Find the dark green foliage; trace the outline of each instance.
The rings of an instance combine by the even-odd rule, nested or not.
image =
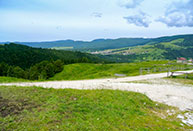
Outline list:
[[[26,75],[24,70],[18,66],[14,67],[15,66],[9,66],[9,65],[4,63],[0,63],[0,76],[6,76],[13,77],[22,78],[26,78]]]
[[[105,61],[96,56],[90,54],[78,52],[66,51],[61,51],[49,49],[34,48],[22,45],[15,44],[11,43],[12,44],[7,44],[3,46],[0,46],[0,63],[3,62],[7,63],[8,65],[17,66],[18,66],[24,69],[31,67],[31,66],[46,60],[49,61],[54,61],[60,59],[65,64],[77,63],[77,62],[81,63],[82,62],[91,62],[96,63]]]
[[[47,61],[42,61],[42,62],[35,65],[30,68],[29,72],[28,79],[33,80],[42,80],[47,79],[54,76],[57,73],[61,72],[63,69],[63,62],[60,60],[55,61],[51,62]]]
[[[0,63],[0,76],[6,76],[20,78],[34,80],[44,80],[54,76],[57,73],[61,72],[63,69],[64,64],[63,63],[61,60],[56,60],[58,61],[54,61],[50,62],[48,61],[43,61],[33,66],[28,69],[24,70],[18,66],[10,66],[4,63]]]
[[[17,66],[18,67],[14,67],[13,70],[13,77],[21,78],[25,78],[25,71],[21,68]]]
[[[13,73],[14,75],[13,69],[14,67],[13,66],[9,66],[7,73],[1,76],[5,76],[14,77],[14,76]]]
[[[62,71],[63,69],[63,67],[64,63],[60,60],[58,60],[54,62],[54,65],[55,73],[58,73]]]
[[[166,48],[162,45],[161,44],[157,44],[153,46],[155,47],[153,48],[157,48],[165,51],[163,54],[163,55],[165,59],[173,60],[177,58],[178,57],[193,58],[193,46],[191,47],[185,48],[187,47],[181,46],[182,48],[179,50],[170,48]],[[186,44],[189,42],[183,42],[181,43],[177,43],[180,45]],[[187,45],[190,46],[191,46],[191,44]],[[193,41],[191,41],[192,42],[193,44]]]
[[[8,64],[7,64],[3,62],[3,63],[0,64],[0,76],[6,76],[9,69],[9,68]]]
[[[29,79],[33,80],[42,79],[48,79],[50,77],[54,76],[54,75],[56,72],[55,68],[53,67],[57,66],[53,64],[56,62],[53,63],[48,61],[44,61],[31,67],[29,73]]]

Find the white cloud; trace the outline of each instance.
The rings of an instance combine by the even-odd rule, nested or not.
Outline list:
[[[101,18],[103,14],[98,12],[94,12],[90,15],[97,18]]]
[[[134,8],[138,6],[142,1],[143,3],[143,0],[118,0],[118,2],[121,7],[130,8]]]
[[[123,18],[126,19],[129,24],[133,24],[137,26],[149,27],[149,24],[152,22],[148,19],[148,15],[141,11],[136,15],[125,17]]]
[[[187,1],[175,2],[170,5],[167,9],[164,16],[163,16],[160,17],[156,20],[163,23],[170,27],[193,27],[193,0],[189,0]]]

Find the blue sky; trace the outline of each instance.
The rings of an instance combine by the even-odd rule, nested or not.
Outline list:
[[[180,34],[193,34],[193,0],[118,0],[0,0],[0,41],[46,41],[70,39],[77,40],[91,40],[99,38],[108,38],[131,37],[155,37]]]

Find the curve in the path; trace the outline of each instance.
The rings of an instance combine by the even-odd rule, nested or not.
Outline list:
[[[69,81],[58,81],[40,82],[36,82],[16,83],[12,83],[0,84],[0,86],[35,86],[47,88],[64,89],[68,88],[73,89],[108,89],[119,90],[132,91],[141,93],[145,94],[150,98],[155,101],[167,104],[173,106],[178,107],[182,110],[193,110],[193,86],[184,85],[178,84],[179,85],[174,84],[162,83],[163,82],[157,83],[148,84],[138,83],[127,83],[127,82],[143,80],[154,79],[162,78],[167,76],[167,73],[161,73],[159,74],[154,74],[139,76],[121,78],[113,79],[103,79],[89,80]],[[192,71],[182,71],[185,73],[193,73],[193,69]]]

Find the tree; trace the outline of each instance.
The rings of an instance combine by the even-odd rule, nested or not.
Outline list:
[[[13,77],[22,78],[24,78],[25,74],[25,71],[21,68],[18,66],[16,67],[14,67],[13,70]]]
[[[48,78],[54,76],[55,72],[54,71],[54,65],[51,63],[47,63],[49,64],[45,65],[45,69],[44,70],[46,71],[47,75]]]
[[[54,69],[55,71],[53,72],[57,73],[61,72],[63,69],[64,63],[60,60],[58,60],[53,63],[54,65]]]
[[[86,57],[82,57],[84,58],[81,58],[81,62],[84,63],[88,63],[89,61],[90,60]]]
[[[12,77],[14,77],[14,73],[12,65],[11,67],[10,65],[7,72],[7,76]]]
[[[46,70],[44,70],[39,74],[38,79],[41,80],[48,79],[48,76]]]
[[[32,66],[29,71],[29,79],[32,80],[38,80],[38,78],[39,74],[40,74],[38,70],[37,65],[33,66]]]
[[[0,63],[0,76],[7,76],[8,68],[9,70],[9,65],[3,62],[4,63]]]

